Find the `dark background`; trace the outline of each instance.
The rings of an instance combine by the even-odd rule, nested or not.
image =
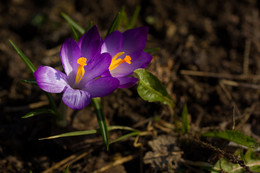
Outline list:
[[[165,170],[171,172],[164,164],[170,162],[179,172],[191,172],[202,169],[186,164],[185,160],[206,162],[214,165],[220,157],[217,152],[207,149],[200,145],[190,141],[189,139],[197,138],[200,133],[212,129],[224,130],[232,128],[232,115],[236,116],[236,129],[252,137],[259,143],[260,128],[259,124],[260,114],[259,90],[260,70],[260,38],[259,1],[255,0],[229,1],[185,0],[181,1],[173,0],[145,0],[141,1],[135,0],[118,1],[114,0],[100,0],[96,1],[72,0],[57,1],[45,0],[5,0],[0,3],[0,153],[0,172],[10,173],[15,172],[64,172],[65,168],[69,163],[71,172],[91,172],[104,168],[116,160],[124,160],[121,158],[130,157],[125,162],[106,170],[106,172],[159,172]],[[133,147],[135,137],[110,145],[110,150],[106,151],[100,135],[94,135],[39,141],[40,138],[69,131],[93,129],[98,127],[93,107],[90,105],[68,117],[70,123],[67,128],[57,128],[51,115],[42,115],[26,119],[20,118],[33,109],[47,107],[47,98],[36,85],[25,84],[20,80],[34,78],[8,42],[9,38],[27,55],[36,66],[47,65],[62,70],[59,54],[60,46],[66,38],[73,37],[72,30],[59,13],[65,12],[82,26],[86,28],[91,20],[98,26],[101,36],[105,36],[106,32],[117,13],[123,5],[128,15],[132,15],[137,5],[141,6],[140,16],[137,22],[137,26],[149,26],[149,34],[146,48],[160,47],[160,51],[152,52],[153,60],[147,69],[157,76],[161,80],[176,103],[175,112],[179,121],[184,104],[188,106],[191,129],[184,139],[173,131],[174,126],[167,107],[158,103],[149,103],[142,100],[136,92],[136,87],[118,90],[114,94],[103,98],[104,112],[109,125],[123,125],[133,127],[143,131],[149,131],[149,135],[143,136],[139,140],[143,147]],[[173,152],[179,153],[172,161],[163,161],[158,164],[144,164],[144,158],[153,146],[150,141],[162,138],[164,142],[169,139],[167,146],[176,146],[168,148],[167,158],[171,158]],[[217,141],[206,141],[230,153],[234,152],[223,140]],[[126,133],[115,131],[109,134],[112,140]],[[60,101],[60,95],[54,95],[56,100]],[[160,117],[161,121],[154,121],[155,117]],[[165,122],[169,122],[170,126],[166,126]],[[162,157],[154,155],[155,159]],[[206,73],[197,74],[201,71]]]

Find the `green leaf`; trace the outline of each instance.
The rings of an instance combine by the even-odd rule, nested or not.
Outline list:
[[[246,163],[250,168],[251,171],[256,172],[260,172],[260,155],[256,155],[253,151],[249,149],[245,154],[244,157],[244,159]]]
[[[55,114],[55,112],[53,110],[49,109],[37,109],[39,110],[35,110],[28,113],[21,118],[27,118],[42,114]]]
[[[36,70],[36,68],[29,59],[30,58],[27,58],[25,54],[11,41],[13,40],[9,40],[9,41],[17,53],[19,55],[26,65],[31,71],[33,74]]]
[[[119,126],[115,125],[113,126],[108,126],[108,131],[117,130],[122,130],[135,131],[139,131],[135,129],[127,126]]]
[[[129,24],[127,13],[125,11],[125,6],[122,6],[121,10],[121,14],[122,18],[121,16],[121,21],[123,21],[125,26],[128,26]]]
[[[109,149],[109,140],[108,129],[106,123],[105,118],[103,114],[101,102],[101,99],[99,98],[94,98],[93,97],[92,102],[95,108],[96,112],[97,119],[99,124],[101,135],[102,133],[103,140],[107,148],[108,151]]]
[[[110,26],[106,35],[106,37],[111,33],[119,28],[119,25],[120,27],[122,17],[121,12],[118,12],[117,16],[115,17],[111,25]]]
[[[83,135],[87,135],[94,134],[98,132],[98,130],[94,129],[91,130],[79,131],[70,132],[61,134],[48,137],[44,138],[40,138],[39,140],[52,139],[66,137],[79,136]]]
[[[26,65],[31,71],[33,73],[37,70],[36,68],[30,60],[26,56],[12,41],[13,40],[9,40],[9,41],[18,54],[24,62]],[[52,108],[55,112],[57,109],[57,107],[55,102],[53,98],[50,93],[45,92],[47,96],[51,106],[52,106]]]
[[[157,52],[161,49],[157,47],[158,48],[154,48],[144,49],[144,52],[149,53]]]
[[[88,26],[85,31],[86,33],[90,28],[91,30],[91,28],[94,24],[93,25],[93,21],[90,21]]]
[[[140,96],[140,97],[146,101],[153,102],[158,101],[164,104],[166,104],[172,107],[174,107],[174,102],[166,90],[166,89],[162,84],[158,78],[151,73],[147,71],[144,69],[138,69],[134,71],[138,76],[139,77],[139,81],[137,91]]]
[[[69,165],[67,165],[64,173],[68,173],[69,169]]]
[[[182,111],[182,131],[183,133],[187,133],[189,131],[190,125],[189,126],[188,111],[186,103]]]
[[[37,84],[37,83],[35,79],[25,79],[21,81],[29,84]]]
[[[241,160],[244,160],[246,164],[247,168],[248,166],[250,170],[254,172],[260,172],[260,160],[259,155],[257,158],[256,155],[250,150],[248,150],[244,155],[243,153],[243,149],[240,149],[236,151],[235,155],[238,155]],[[211,173],[217,173],[221,171],[221,170],[226,172],[233,173],[244,173],[245,171],[239,164],[235,164],[230,162],[226,159],[225,158],[221,158],[213,167]]]
[[[213,131],[207,132],[203,134],[202,135],[202,136],[209,137],[215,137],[224,139],[235,142],[236,143],[250,148],[254,148],[258,147],[258,143],[252,138],[238,131],[227,130],[225,131]]]
[[[131,29],[135,27],[137,21],[141,8],[141,7],[142,6],[138,5],[135,10],[132,18],[128,26],[127,25],[127,29]]]
[[[78,136],[85,135],[94,134],[98,132],[99,132],[99,130],[93,129],[92,130],[78,131],[70,132],[57,135],[44,138],[39,139],[41,140],[48,139],[52,139],[64,137]],[[118,130],[122,130],[135,131],[133,132],[139,131],[130,127],[124,126],[110,126],[106,128],[109,130],[107,131]]]
[[[76,41],[80,40],[79,39],[79,36],[74,27],[72,26],[74,25],[69,24],[74,36]]]
[[[123,140],[129,137],[136,136],[140,134],[140,131],[133,131],[135,132],[128,133],[110,142],[110,144]]]
[[[61,14],[64,19],[72,26],[79,32],[82,34],[84,34],[86,31],[72,19],[66,14],[62,12]]]

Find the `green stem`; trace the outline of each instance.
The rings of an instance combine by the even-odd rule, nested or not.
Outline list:
[[[56,123],[59,127],[66,127],[67,125],[67,119],[66,119],[68,111],[67,112],[68,108],[64,103],[62,100],[57,111],[55,111],[55,115]]]
[[[103,140],[107,148],[108,151],[109,149],[109,140],[108,129],[106,123],[105,118],[103,114],[102,106],[101,102],[101,98],[92,98],[92,104],[94,105],[96,112],[97,119],[100,127],[100,131],[102,135]]]

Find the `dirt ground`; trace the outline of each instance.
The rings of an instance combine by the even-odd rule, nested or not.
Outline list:
[[[196,164],[201,163],[215,164],[217,160],[223,157],[219,152],[207,146],[209,144],[229,154],[233,154],[235,150],[229,143],[223,140],[215,140],[199,137],[201,133],[210,130],[223,130],[232,128],[232,115],[236,121],[235,128],[252,137],[260,144],[260,84],[260,21],[259,16],[260,2],[256,0],[229,1],[185,0],[180,1],[176,0],[128,0],[124,1],[108,0],[91,1],[77,0],[52,1],[48,0],[5,0],[0,2],[0,126],[0,172],[6,173],[51,172],[63,172],[68,164],[71,173],[93,172],[125,172],[129,173],[144,172],[174,172],[169,169],[169,165],[177,172],[209,172]],[[149,103],[142,100],[138,95],[135,87],[128,89],[121,89],[109,96],[104,97],[102,101],[106,118],[109,125],[119,125],[132,127],[149,133],[138,138],[132,137],[120,142],[111,144],[107,152],[100,134],[51,140],[37,140],[40,138],[71,131],[93,129],[99,128],[92,105],[90,105],[80,111],[76,111],[68,119],[70,124],[65,128],[59,128],[55,125],[53,115],[41,115],[26,119],[20,117],[37,108],[48,107],[48,101],[43,92],[36,85],[24,84],[21,80],[34,78],[9,43],[9,39],[19,46],[37,67],[44,64],[62,70],[59,54],[60,46],[66,38],[73,37],[70,27],[61,16],[60,12],[65,12],[82,26],[86,28],[91,20],[97,25],[103,38],[114,17],[124,4],[128,16],[132,15],[137,5],[141,6],[140,16],[137,22],[137,26],[149,26],[149,36],[146,48],[160,47],[160,51],[152,53],[153,60],[147,69],[157,76],[161,80],[176,103],[175,112],[178,120],[181,120],[181,114],[183,107],[187,103],[191,128],[187,134],[181,135],[174,131],[175,127],[167,107],[158,103]],[[110,139],[116,139],[127,132],[118,130],[110,133]],[[61,95],[57,94],[53,96],[58,101]]]

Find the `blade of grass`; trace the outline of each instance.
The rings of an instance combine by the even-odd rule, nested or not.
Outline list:
[[[130,127],[124,126],[108,126],[108,131],[115,130],[122,130],[135,131],[139,131]]]
[[[38,139],[40,140],[47,139],[51,139],[63,137],[77,136],[84,135],[94,134],[99,132],[99,130],[93,129],[92,130],[78,131],[70,132],[57,135],[44,138]],[[136,131],[134,132],[139,131],[130,127],[124,126],[110,126],[106,128],[109,130],[107,131],[118,130],[123,130]]]
[[[121,12],[118,12],[117,16],[115,17],[111,25],[110,26],[106,35],[106,37],[111,33],[119,28],[119,25],[120,27],[122,17]]]
[[[189,124],[188,115],[188,111],[186,103],[182,111],[182,133],[184,133],[184,134],[188,132],[190,127]]]
[[[36,80],[34,79],[24,79],[26,80],[21,80],[22,82],[30,84],[37,84]]]
[[[69,171],[69,165],[67,165],[64,173],[68,173]]]
[[[76,41],[80,40],[79,39],[79,36],[74,27],[72,26],[74,25],[69,24],[74,36]]]
[[[36,70],[36,68],[32,63],[20,49],[11,41],[13,40],[9,40],[9,42],[10,42],[12,46],[24,62],[28,68],[29,68],[32,73],[34,73]]]
[[[93,22],[94,21],[90,21],[88,26],[85,31],[86,32],[94,25]]]
[[[37,109],[39,110],[35,110],[28,113],[21,118],[27,118],[42,114],[55,114],[55,112],[53,110],[49,109]]]
[[[86,31],[72,19],[66,14],[62,12],[61,14],[64,19],[71,25],[79,32],[83,35]]]
[[[121,10],[122,20],[123,21],[125,26],[128,26],[129,24],[127,13],[125,11],[125,6],[122,6]]]
[[[101,99],[99,98],[93,98],[92,100],[92,104],[94,105],[96,112],[97,119],[99,124],[101,135],[102,133],[103,140],[107,148],[108,151],[109,149],[109,140],[108,129],[106,123],[105,118],[103,114],[101,102]]]
[[[94,129],[91,130],[79,131],[65,133],[61,134],[48,137],[44,138],[40,138],[39,140],[52,139],[66,137],[79,136],[83,135],[87,135],[94,134],[98,132],[98,130]]]
[[[13,40],[9,40],[9,41],[15,50],[24,62],[28,68],[29,68],[32,73],[33,73],[37,70],[36,68],[26,55],[11,41]],[[50,93],[45,92],[48,98],[49,102],[52,107],[54,111],[57,111],[57,107],[55,102],[53,98]]]
[[[133,29],[131,28],[135,27],[137,21],[141,8],[141,7],[142,6],[138,5],[135,10],[132,18],[129,24],[128,26],[127,24],[127,29]]]
[[[110,144],[120,141],[132,136],[136,136],[140,134],[140,131],[136,131],[129,133],[118,138],[110,142]]]
[[[157,52],[161,49],[157,47],[158,48],[154,48],[144,49],[144,52],[149,53]]]

